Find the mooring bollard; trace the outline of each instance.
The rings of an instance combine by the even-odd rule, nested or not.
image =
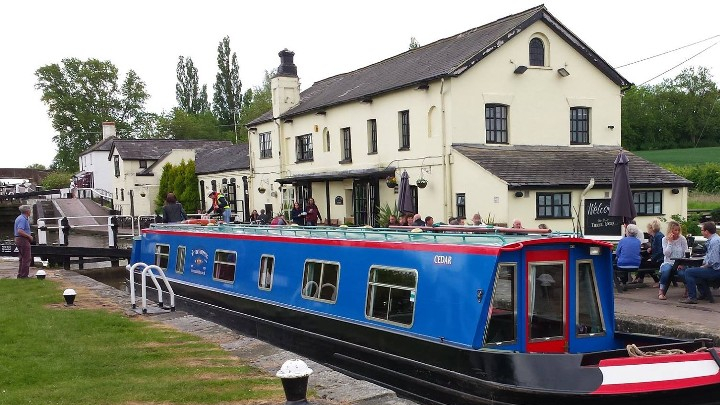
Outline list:
[[[308,367],[304,361],[297,359],[293,359],[285,362],[276,374],[281,380],[287,401],[285,405],[294,405],[307,404],[307,389],[309,376],[313,371]]]
[[[63,296],[66,302],[66,306],[70,306],[74,305],[74,301],[76,296],[76,293],[74,289],[67,289],[63,291]]]

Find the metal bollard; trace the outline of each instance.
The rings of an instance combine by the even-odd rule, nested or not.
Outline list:
[[[116,216],[109,216],[108,219],[108,244],[110,248],[117,248],[118,244],[117,245],[118,233],[118,221]]]
[[[59,235],[59,245],[64,246],[68,245],[69,236],[71,227],[70,228],[68,217],[64,217],[58,221]]]
[[[47,245],[47,227],[44,220],[39,220],[37,221],[38,231],[38,241],[37,241],[39,245]]]
[[[287,401],[285,405],[294,405],[307,404],[307,389],[309,376],[313,371],[308,367],[304,361],[297,359],[293,359],[285,362],[276,374],[281,380]]]

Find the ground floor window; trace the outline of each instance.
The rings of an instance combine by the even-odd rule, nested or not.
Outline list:
[[[638,215],[654,215],[662,213],[662,191],[656,190],[658,191],[637,191],[633,192],[633,199],[635,206]]]
[[[537,218],[571,218],[571,194],[568,192],[564,192],[560,193],[537,193],[536,208],[536,214]]]

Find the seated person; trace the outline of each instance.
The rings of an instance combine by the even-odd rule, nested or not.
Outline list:
[[[413,218],[412,226],[424,226],[426,225],[422,218],[420,214],[415,214]]]
[[[630,224],[626,228],[626,234],[618,243],[616,251],[616,269],[619,273],[617,277],[622,284],[626,284],[628,280],[628,271],[633,271],[639,268],[641,261],[641,245],[639,240],[636,236],[639,231],[638,225]]]
[[[283,225],[287,225],[287,221],[286,221],[282,212],[278,212],[275,217],[271,222],[271,226]]]
[[[707,283],[714,280],[720,280],[720,236],[718,236],[715,222],[709,221],[702,224],[702,235],[707,239],[706,246],[707,252],[702,265],[696,268],[689,268],[685,270],[685,278],[688,295],[687,299],[681,300],[680,303],[693,304],[697,304],[697,299],[706,299],[710,302],[714,302],[710,289]],[[698,298],[696,288],[699,288],[702,295]]]
[[[675,261],[674,259],[683,257],[688,248],[688,244],[686,239],[681,233],[681,225],[677,222],[672,220],[668,222],[667,235],[662,240],[662,249],[664,256],[664,260],[660,267],[660,277],[658,298],[661,300],[666,300],[666,293],[669,285],[672,269]],[[678,268],[678,276],[683,277],[682,273]]]

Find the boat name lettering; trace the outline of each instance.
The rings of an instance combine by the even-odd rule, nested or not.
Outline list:
[[[449,256],[438,255],[434,256],[434,263],[437,264],[451,265],[452,263],[452,256]]]

